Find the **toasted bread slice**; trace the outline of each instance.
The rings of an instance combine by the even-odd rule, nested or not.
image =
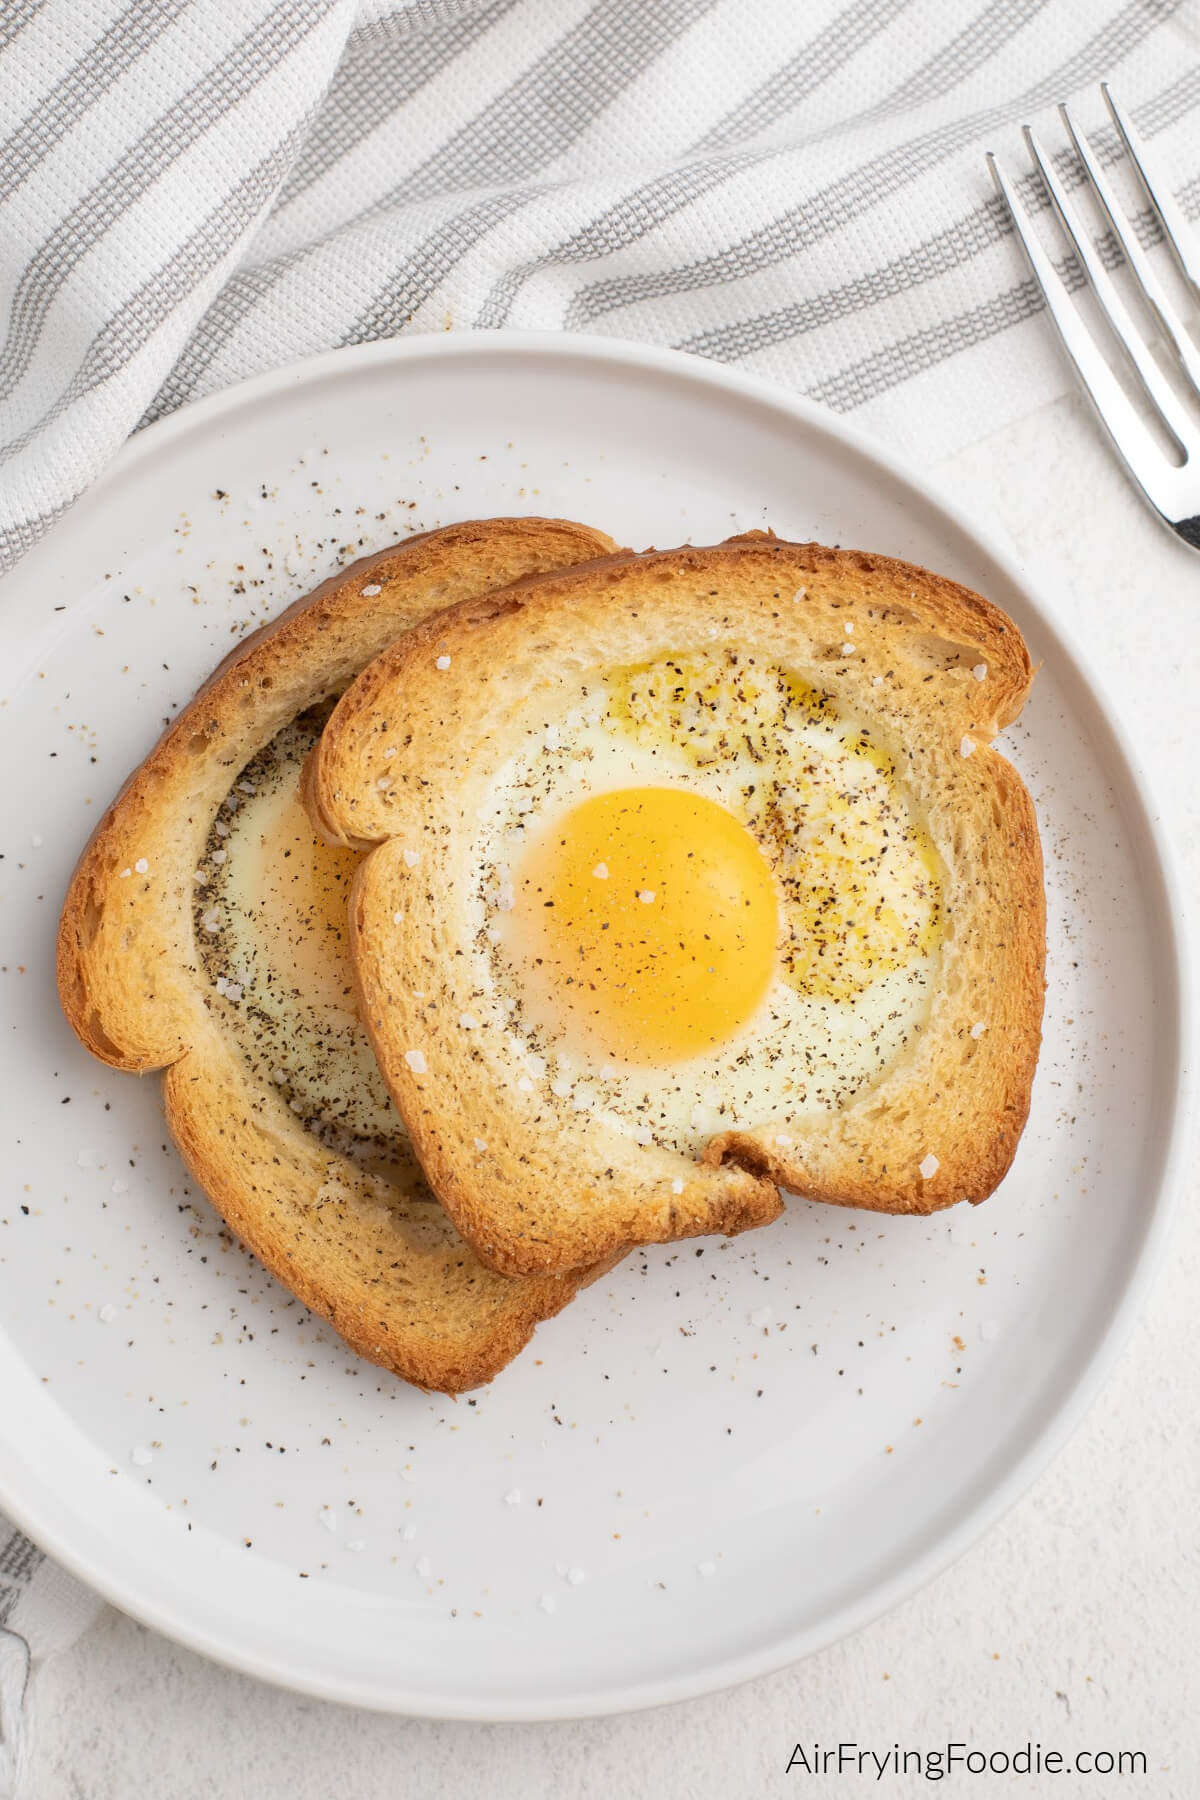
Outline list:
[[[333,841],[376,847],[358,870],[351,909],[352,949],[376,1057],[435,1191],[484,1262],[508,1272],[563,1271],[632,1244],[761,1224],[777,1215],[781,1187],[818,1201],[919,1214],[991,1193],[1008,1168],[1027,1114],[1043,1001],[1044,903],[1035,815],[1020,778],[989,742],[1022,708],[1033,674],[1021,635],[1002,611],[963,587],[900,561],[754,535],[719,546],[618,556],[531,580],[440,615],[393,645],[351,686],[334,711],[305,774],[309,814]],[[600,965],[573,964],[547,995],[535,905],[555,906],[554,889],[507,867],[513,840],[577,846],[581,796],[633,793],[659,807],[664,786],[712,796],[751,834],[778,887],[780,935],[762,1004],[699,1054],[688,1047],[693,1020],[655,969],[689,980],[687,894],[643,997]],[[612,1037],[579,1038],[634,992],[635,1054],[614,1055]],[[600,917],[585,878],[612,873],[594,846],[582,871],[564,876],[572,917]],[[649,1067],[643,1046],[674,1034],[686,1050]],[[636,908],[626,893],[622,920],[596,954],[627,942]],[[639,887],[637,901],[676,904],[669,894]]]
[[[430,1195],[376,1071],[357,1016],[343,933],[348,859],[324,861],[285,810],[327,705],[384,646],[435,608],[611,547],[603,534],[561,520],[497,519],[417,536],[343,570],[241,645],[187,707],[128,783],[94,834],[74,875],[61,917],[58,952],[59,993],[68,1021],[88,1050],[114,1067],[140,1072],[163,1067],[167,1123],[190,1168],[233,1230],[305,1304],[329,1320],[356,1352],[423,1387],[455,1392],[489,1380],[578,1289],[579,1277],[506,1278],[482,1267]],[[270,832],[288,878],[252,868]]]

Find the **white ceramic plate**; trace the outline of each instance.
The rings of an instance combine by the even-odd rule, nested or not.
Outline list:
[[[695,360],[594,340],[489,336],[406,341],[323,357],[220,395],[144,433],[9,581],[2,597],[0,945],[6,1176],[0,1207],[0,1503],[65,1563],[133,1615],[234,1666],[315,1694],[412,1713],[502,1720],[600,1713],[694,1695],[777,1667],[860,1625],[946,1565],[1031,1480],[1082,1412],[1144,1283],[1175,1134],[1182,1003],[1173,907],[1138,781],[1088,681],[1009,561],[884,454],[813,408]],[[458,1403],[417,1393],[355,1359],[227,1237],[164,1138],[156,1082],[109,1074],[77,1048],[55,1005],[52,950],[58,906],[80,845],[123,778],[233,640],[361,551],[460,517],[528,511],[577,516],[635,545],[711,540],[748,527],[897,553],[967,581],[1013,613],[1041,660],[1033,702],[1006,742],[1035,794],[1046,852],[1051,937],[1046,1031],[1031,1120],[1010,1178],[986,1206],[915,1222],[797,1204],[770,1230],[636,1255],[551,1323],[491,1388]]]

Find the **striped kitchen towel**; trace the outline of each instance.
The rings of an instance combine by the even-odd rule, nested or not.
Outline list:
[[[0,270],[4,296],[0,375],[0,569],[12,563],[95,477],[137,425],[244,376],[338,344],[443,328],[550,327],[648,339],[753,370],[867,424],[917,461],[944,455],[1063,389],[1067,377],[1040,320],[1038,298],[987,178],[982,151],[993,144],[1021,156],[1015,125],[1071,98],[1086,121],[1100,123],[1097,81],[1107,77],[1133,113],[1191,217],[1200,212],[1200,14],[1192,0],[544,0],[6,0],[0,8]],[[1099,125],[1102,153],[1117,158],[1112,130]],[[1139,229],[1155,237],[1143,199]]]

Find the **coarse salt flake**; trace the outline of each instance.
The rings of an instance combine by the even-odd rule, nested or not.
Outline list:
[[[105,1303],[99,1310],[98,1317],[101,1322],[107,1324],[116,1319],[117,1315],[117,1307],[111,1303]]]
[[[220,928],[220,913],[216,907],[211,907],[201,916],[201,924],[206,933],[211,935],[217,933]]]
[[[653,1139],[653,1134],[649,1127],[643,1126],[637,1128],[634,1133],[634,1139],[637,1144],[644,1147],[650,1145]]]
[[[936,1174],[940,1164],[937,1156],[931,1152],[924,1157],[919,1166],[919,1172],[923,1180],[929,1180]]]
[[[784,1149],[791,1148],[793,1144],[793,1138],[787,1134],[781,1133],[775,1135],[774,1140],[776,1147]]]
[[[34,833],[31,837],[31,846],[35,848],[41,847],[44,842],[44,838],[39,834]]]
[[[960,754],[964,757],[968,757],[973,754],[976,747],[975,741],[968,735],[964,735],[961,740],[959,748]]]
[[[355,1553],[359,1553],[365,1550],[366,1546],[365,1540],[359,1538],[346,1541],[346,1549],[350,1552]]]
[[[99,1153],[94,1149],[86,1148],[79,1151],[76,1158],[77,1166],[83,1169],[96,1169],[99,1165]]]
[[[505,1503],[510,1506],[514,1506],[520,1504],[522,1500],[521,1492],[519,1488],[514,1487],[507,1491],[504,1497]]]
[[[123,880],[131,877],[132,873],[132,868],[127,867],[119,872],[118,878]]]
[[[131,1449],[130,1459],[133,1464],[140,1467],[149,1466],[153,1461],[153,1451],[145,1446],[138,1446]]]
[[[400,1535],[403,1541],[410,1542],[414,1540],[417,1534],[417,1528],[415,1524],[409,1522],[402,1527]]]
[[[214,864],[223,865],[227,859],[227,851],[223,849],[219,849],[212,852],[211,859]]]
[[[540,1607],[542,1611],[548,1614],[554,1613],[556,1609],[556,1600],[552,1594],[547,1593],[542,1595],[539,1602]]]
[[[654,890],[643,889],[638,892],[638,900],[644,904],[649,904],[654,902],[656,895]]]
[[[115,1196],[119,1196],[127,1192],[129,1184],[123,1179],[118,1177],[111,1183],[111,1191]]]
[[[672,1181],[671,1188],[672,1193],[677,1196],[682,1194],[684,1190],[684,1182],[681,1178],[676,1178]]]
[[[848,641],[842,644],[840,653],[844,656],[854,655],[855,651],[855,645]]]
[[[606,863],[600,862],[595,867],[592,872],[594,878],[603,880],[608,878],[609,871]]]
[[[530,1078],[526,1076],[521,1076],[516,1084],[519,1091],[527,1093],[532,1091],[533,1084]]]
[[[749,1315],[749,1322],[756,1327],[767,1327],[773,1320],[773,1310],[771,1306],[765,1305],[752,1311]]]
[[[149,867],[148,859],[141,857],[135,862],[134,867],[136,872],[143,875],[148,873]]]
[[[986,663],[982,662],[973,667],[972,674],[977,681],[981,682],[986,679],[988,668]]]
[[[420,1049],[406,1051],[404,1059],[411,1072],[418,1075],[426,1073],[428,1067],[425,1055]]]
[[[392,915],[392,924],[397,925],[401,923],[403,915],[401,911],[394,911]]]
[[[439,671],[444,671],[450,668],[451,664],[451,659],[449,655],[441,655],[436,659],[435,666]]]
[[[431,1559],[427,1556],[422,1556],[417,1561],[415,1565],[415,1571],[420,1578],[428,1578],[432,1573],[432,1564]]]
[[[338,1522],[336,1513],[330,1506],[322,1506],[317,1513],[317,1521],[323,1528],[332,1534],[337,1532]]]
[[[983,1035],[987,1028],[986,1022],[982,1021],[978,1021],[970,1027],[970,1035],[972,1039],[978,1039]]]
[[[415,868],[418,864],[420,859],[419,852],[409,849],[403,850],[403,859],[406,866],[410,868]]]
[[[473,1140],[474,1147],[476,1151],[481,1153],[486,1152],[488,1147],[487,1140],[476,1136]]]
[[[883,686],[884,682],[884,677],[877,673],[872,679],[871,684],[873,688],[879,688]]]
[[[999,1336],[999,1324],[994,1318],[987,1318],[981,1322],[979,1329],[980,1338],[984,1341],[993,1341]]]
[[[849,636],[854,634],[855,626],[853,622],[847,621],[844,624],[844,633]]]
[[[375,597],[381,593],[381,584],[369,584],[364,586],[361,592],[364,597]]]
[[[574,1566],[569,1568],[566,1575],[566,1579],[569,1584],[573,1586],[582,1585],[586,1580],[586,1572],[580,1567]]]
[[[479,1028],[479,1020],[469,1013],[465,1012],[459,1016],[458,1023],[460,1028],[464,1030],[474,1030]]]
[[[708,1559],[697,1564],[697,1571],[703,1578],[708,1579],[714,1577],[717,1571],[715,1562]]]

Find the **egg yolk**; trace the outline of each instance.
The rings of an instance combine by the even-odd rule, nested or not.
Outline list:
[[[235,879],[230,879],[233,894],[256,925],[274,983],[309,1002],[354,1012],[355,984],[348,943],[347,910],[351,884],[362,855],[350,850],[328,846],[316,836],[295,790],[286,789],[258,801],[254,829],[237,846]]]
[[[530,846],[515,874],[513,924],[541,1002],[559,1020],[564,1013],[610,1056],[641,1065],[686,1058],[729,1039],[753,1014],[763,999],[776,963],[780,912],[772,872],[750,832],[731,814],[709,798],[678,788],[640,787],[599,794],[581,803]]]

